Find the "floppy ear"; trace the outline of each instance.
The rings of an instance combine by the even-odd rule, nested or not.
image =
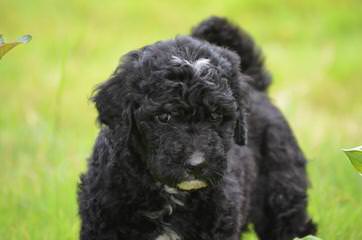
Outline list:
[[[249,104],[250,92],[250,87],[248,83],[250,77],[246,75],[240,73],[238,78],[237,79],[237,88],[233,88],[239,93],[234,95],[235,96],[238,102],[238,118],[236,122],[235,131],[234,135],[235,141],[238,145],[247,145],[248,135],[248,118],[249,108],[250,102]]]
[[[132,96],[127,89],[131,89],[126,86],[124,77],[122,73],[116,72],[110,79],[96,88],[94,96],[92,98],[98,112],[98,121],[102,124],[106,125],[111,129],[117,129],[119,134],[123,135],[118,137],[120,137],[127,140],[130,139],[133,123],[133,108],[134,103],[130,96]]]
[[[121,139],[129,144],[131,137],[132,131],[135,127],[133,113],[138,106],[137,102],[139,98],[137,94],[134,86],[137,86],[136,82],[143,77],[137,69],[140,52],[138,51],[131,51],[122,58],[118,66],[108,80],[97,87],[94,92],[92,99],[98,112],[98,121],[100,124],[108,126],[116,136],[118,142]]]
[[[117,125],[122,124],[121,121],[125,110],[121,98],[122,90],[119,83],[117,82],[121,80],[115,77],[112,78],[97,87],[93,96],[92,99],[98,112],[98,121],[102,124],[106,125],[111,128],[115,128]]]
[[[235,129],[234,136],[234,140],[236,144],[241,145],[247,145],[247,115],[249,103],[249,96],[250,88],[248,82],[250,77],[241,73],[240,70],[240,59],[238,55],[230,50],[219,48],[220,54],[228,60],[229,64],[226,64],[224,68],[228,73],[229,84],[232,91],[233,95],[237,102],[238,108],[238,114]]]

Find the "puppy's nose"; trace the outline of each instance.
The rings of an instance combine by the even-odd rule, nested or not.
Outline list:
[[[200,152],[201,151],[197,151],[193,153],[186,162],[186,167],[190,170],[196,170],[200,169],[204,165],[206,161],[205,158],[204,153]]]

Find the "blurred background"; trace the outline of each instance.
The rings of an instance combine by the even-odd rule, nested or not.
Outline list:
[[[0,32],[9,41],[23,34],[31,34],[34,38],[29,44],[20,46],[6,54],[0,62],[0,239],[77,239],[79,226],[77,213],[76,194],[79,174],[84,170],[97,132],[96,113],[89,99],[96,84],[107,79],[116,66],[120,56],[132,50],[157,41],[188,33],[199,21],[211,15],[226,16],[252,34],[264,51],[267,65],[275,79],[270,91],[271,98],[286,115],[306,155],[310,160],[308,168],[312,184],[310,191],[310,212],[319,225],[319,236],[325,240],[340,239],[362,240],[362,177],[358,175],[342,152],[340,148],[362,145],[362,0],[283,0],[279,1],[239,0],[160,1],[144,0],[133,1],[95,0],[1,0],[0,5]],[[255,239],[251,232],[246,239]]]

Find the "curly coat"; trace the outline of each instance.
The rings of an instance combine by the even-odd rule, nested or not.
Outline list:
[[[108,81],[99,86],[93,98],[98,112],[101,126],[86,173],[81,176],[78,197],[81,226],[80,239],[85,240],[118,240],[122,239],[153,240],[237,240],[251,222],[260,239],[275,239],[284,240],[315,233],[316,227],[306,212],[308,183],[305,170],[306,161],[283,115],[269,100],[265,91],[271,80],[269,73],[265,70],[260,51],[246,33],[222,18],[211,17],[192,30],[192,35],[155,43],[127,54]],[[203,184],[190,190],[183,189],[179,183],[197,181]]]

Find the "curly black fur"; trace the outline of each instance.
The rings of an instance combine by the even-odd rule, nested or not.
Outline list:
[[[306,161],[284,117],[270,102],[264,92],[271,79],[265,69],[260,52],[250,37],[224,19],[214,17],[205,21],[193,30],[192,37],[179,37],[173,40],[159,42],[127,54],[108,81],[98,87],[93,99],[99,114],[99,121],[102,126],[91,157],[88,162],[88,171],[81,176],[78,197],[82,240],[220,240],[238,240],[248,224],[252,223],[260,239],[277,239],[284,240],[315,233],[316,227],[306,213],[307,199],[307,179],[305,169]],[[207,187],[191,191],[184,191],[178,183],[196,179],[206,183]]]

